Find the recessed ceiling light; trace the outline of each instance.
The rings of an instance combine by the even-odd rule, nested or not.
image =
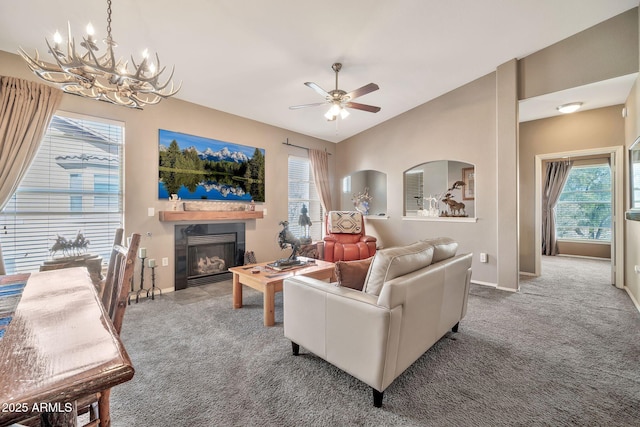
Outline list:
[[[572,113],[576,111],[581,107],[582,103],[583,102],[572,102],[574,103],[570,103],[559,106],[557,108],[558,111],[565,114]]]

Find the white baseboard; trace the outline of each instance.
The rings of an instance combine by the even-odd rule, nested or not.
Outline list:
[[[590,259],[604,261],[611,261],[611,258],[596,257],[590,256],[577,255],[565,254],[559,254],[555,256],[562,257],[575,258]]]
[[[636,299],[630,290],[627,286],[624,286],[623,288],[627,293],[632,301],[637,310],[640,312],[640,304]]]
[[[521,271],[520,270],[519,275],[535,277],[537,277],[539,276],[534,273],[528,272],[525,272]]]
[[[158,287],[156,287],[155,292],[155,297],[156,297],[170,293],[175,291],[175,288],[170,288],[162,289]],[[151,298],[151,293],[147,294],[147,289],[146,287],[143,292],[140,292],[139,296],[139,300],[143,299],[147,299],[147,295],[150,300]],[[133,295],[131,298],[132,301],[135,301],[137,290],[133,290]]]
[[[493,283],[485,282],[471,279],[471,283],[483,286],[490,287],[497,289],[498,288],[497,284]]]
[[[510,288],[507,288],[501,287],[494,283],[486,282],[471,279],[471,283],[479,285],[493,288],[497,290],[511,292],[518,292],[518,290]]]

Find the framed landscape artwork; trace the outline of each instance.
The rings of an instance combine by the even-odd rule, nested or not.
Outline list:
[[[180,199],[189,200],[248,201],[265,202],[265,150],[263,149],[160,129],[159,134],[159,172],[158,195],[160,199],[168,199],[171,194],[177,194]]]

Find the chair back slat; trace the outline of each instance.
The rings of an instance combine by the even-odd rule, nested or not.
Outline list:
[[[114,297],[113,293],[114,287],[114,283],[116,279],[115,268],[117,257],[113,249],[117,245],[122,245],[124,230],[119,227],[116,231],[108,266],[107,273],[104,283],[102,295],[102,302],[110,317],[112,314],[112,301],[114,301]]]
[[[112,250],[103,295],[102,301],[109,315],[117,333],[120,334],[122,323],[134,272],[138,248],[140,243],[141,235],[137,233],[132,234],[128,248],[119,243],[115,243],[122,240],[122,233],[117,232]]]
[[[116,299],[113,310],[113,314],[111,317],[112,322],[118,334],[120,334],[124,314],[127,304],[130,286],[132,281],[135,267],[135,262],[137,258],[137,253],[141,238],[140,234],[135,233],[131,235],[131,242],[128,249],[122,246],[118,246],[114,248],[119,253],[117,275],[117,292],[114,292]]]

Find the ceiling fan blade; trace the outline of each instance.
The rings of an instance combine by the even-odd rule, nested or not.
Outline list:
[[[325,102],[319,102],[317,103],[306,104],[300,105],[291,106],[288,108],[293,110],[310,107],[314,107],[328,104]]]
[[[346,102],[345,107],[362,110],[365,111],[375,113],[379,112],[381,109],[380,107],[363,104],[351,102]]]
[[[313,82],[305,82],[304,84],[312,89],[322,96],[326,98],[331,98],[331,95],[319,86]]]
[[[374,83],[370,83],[366,85],[349,93],[346,94],[346,98],[347,96],[351,100],[369,93],[375,91],[379,89],[378,85]]]

